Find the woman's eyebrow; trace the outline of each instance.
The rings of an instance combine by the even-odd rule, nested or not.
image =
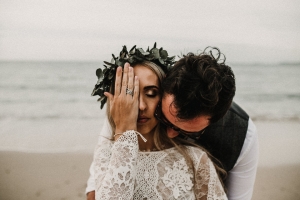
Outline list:
[[[151,85],[149,86],[145,86],[144,89],[145,90],[153,89],[154,88],[159,90],[159,87],[155,85]]]

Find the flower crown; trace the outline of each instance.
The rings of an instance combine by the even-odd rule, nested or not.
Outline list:
[[[111,63],[104,61],[105,65],[103,70],[100,68],[96,70],[96,76],[99,78],[92,92],[92,96],[98,95],[101,97],[97,100],[101,102],[101,110],[106,103],[107,99],[103,92],[109,92],[111,84],[115,80],[116,70],[118,66],[124,67],[124,65],[127,61],[130,65],[134,65],[140,63],[144,61],[148,61],[152,62],[161,67],[166,74],[175,62],[175,56],[168,57],[168,52],[161,47],[160,49],[156,48],[156,43],[154,43],[154,47],[149,50],[149,46],[145,52],[142,48],[136,48],[136,45],[131,48],[128,53],[126,46],[124,45],[120,53],[119,57],[115,57],[114,53],[112,56]]]

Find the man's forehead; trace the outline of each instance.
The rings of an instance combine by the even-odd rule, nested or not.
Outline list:
[[[192,119],[186,120],[181,120],[176,117],[176,109],[173,103],[174,99],[174,96],[169,94],[164,94],[162,100],[162,112],[167,119],[172,123],[180,128],[181,128],[188,131],[196,131],[202,129],[200,128],[204,128],[209,125],[209,116],[202,116],[196,117]]]

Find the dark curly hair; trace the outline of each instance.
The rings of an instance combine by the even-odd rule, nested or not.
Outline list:
[[[207,47],[203,52],[198,55],[191,53],[183,56],[180,60],[176,62],[173,68],[169,72],[163,83],[162,87],[165,93],[170,94],[174,96],[174,100],[173,104],[178,111],[176,117],[183,120],[188,120],[202,115],[206,115],[210,116],[210,123],[216,122],[225,115],[231,104],[236,91],[235,82],[235,78],[233,72],[230,67],[225,64],[225,57],[218,48],[212,47]],[[219,58],[224,57],[223,60]]]

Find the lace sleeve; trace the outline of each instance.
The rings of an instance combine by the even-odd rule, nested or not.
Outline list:
[[[96,189],[96,200],[113,199],[132,199],[133,195],[134,187],[134,182],[136,174],[136,162],[138,154],[138,144],[137,135],[135,131],[126,131],[123,135],[119,137],[117,141],[113,142],[108,140],[97,145],[94,156],[95,169]]]
[[[220,181],[215,168],[212,162],[208,157],[206,153],[203,153],[197,167],[197,169],[195,173],[195,195],[197,200],[202,200],[206,199],[215,200],[227,200],[227,197],[223,187]]]

